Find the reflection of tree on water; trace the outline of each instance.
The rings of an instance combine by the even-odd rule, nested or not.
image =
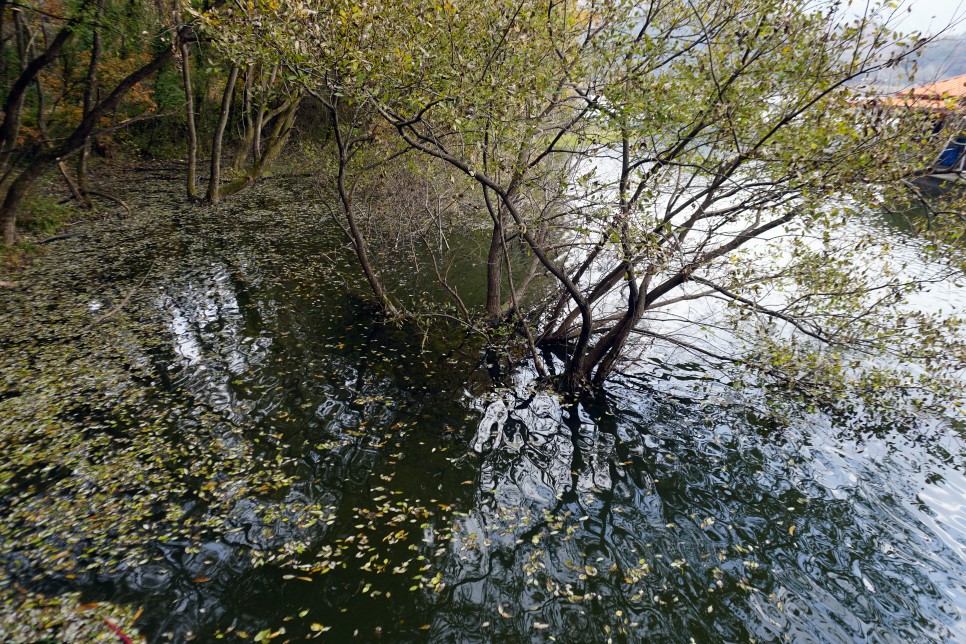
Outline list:
[[[559,399],[544,392],[532,392],[524,399],[511,391],[476,402],[483,414],[471,449],[484,456],[481,467],[478,498],[481,508],[494,511],[505,507],[528,506],[533,512],[573,502],[597,503],[600,495],[612,489],[616,472],[614,435],[600,432],[598,424],[589,419],[580,405],[563,408]]]
[[[542,392],[505,390],[474,402],[482,416],[470,448],[481,457],[473,510],[454,516],[450,549],[452,567],[447,571],[454,605],[469,603],[491,607],[476,622],[492,623],[495,635],[520,637],[539,630],[574,636],[587,626],[595,603],[623,589],[611,586],[614,575],[627,582],[624,602],[645,596],[636,583],[647,574],[647,567],[638,556],[615,556],[609,536],[615,487],[624,475],[618,463],[615,434],[602,430],[581,405],[563,407],[557,397]],[[627,609],[603,618],[605,623],[613,624],[615,634],[638,627]],[[455,629],[456,623],[448,613],[440,619]]]
[[[235,422],[241,422],[246,412],[238,407],[245,406],[230,382],[256,367],[268,354],[273,339],[267,331],[256,331],[271,325],[277,315],[273,301],[252,303],[242,266],[234,271],[223,264],[211,266],[208,271],[187,276],[184,282],[161,297],[158,304],[169,316],[168,327],[171,333],[175,352],[182,364],[182,373],[178,383],[198,395],[202,395],[215,411],[230,412]]]
[[[941,566],[924,570],[916,563],[928,550],[938,563],[952,555],[947,538],[935,543],[923,538],[928,511],[910,507],[904,491],[890,483],[885,497],[869,497],[862,482],[828,479],[829,467],[816,452],[857,462],[832,466],[834,472],[867,470],[861,479],[881,485],[879,469],[894,470],[897,483],[910,456],[874,465],[834,437],[835,426],[786,428],[775,438],[742,430],[741,414],[671,405],[666,408],[633,394],[612,410],[561,406],[554,398],[522,389],[506,390],[474,401],[481,418],[468,448],[481,459],[471,508],[452,514],[445,554],[432,545],[447,589],[437,600],[433,633],[440,635],[482,627],[496,639],[523,640],[544,629],[565,641],[581,641],[581,634],[607,632],[621,639],[646,634],[688,633],[709,640],[813,638],[820,634],[845,640],[877,633],[923,633],[909,618],[929,613],[936,637],[950,637],[959,630],[956,603],[966,589]],[[887,523],[891,537],[887,545],[878,544]],[[906,586],[918,589],[913,596],[901,591]]]

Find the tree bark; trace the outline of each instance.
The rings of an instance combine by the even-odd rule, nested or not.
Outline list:
[[[98,0],[93,27],[91,55],[83,98],[83,115],[87,114],[93,106],[99,64],[101,56],[100,22],[103,12],[106,0]],[[78,158],[77,167],[77,185],[86,207],[90,209],[93,205],[88,194],[89,190],[88,177],[88,162],[91,146],[91,138],[89,134],[85,139]]]
[[[26,169],[19,174],[9,186],[3,202],[0,206],[0,232],[2,232],[4,244],[11,245],[17,241],[16,224],[16,216],[19,205],[31,186],[47,169],[49,165],[38,162],[36,158]]]
[[[292,130],[296,113],[301,100],[301,95],[287,101],[278,115],[274,126],[267,142],[267,147],[262,155],[256,158],[254,165],[241,177],[222,187],[221,192],[222,197],[231,196],[252,185],[258,180],[278,157],[287,142]]]
[[[190,48],[184,37],[183,30],[179,30],[180,34],[178,44],[178,48],[182,66],[182,77],[186,103],[185,102],[187,132],[188,162],[186,182],[186,190],[189,201],[197,201],[197,158],[198,142],[195,115],[194,97],[190,66]]]
[[[267,88],[274,85],[278,71],[277,65],[272,70],[268,79],[267,84],[264,75],[262,71],[260,82],[260,101],[257,110],[253,131],[253,152],[256,158],[262,157],[262,133],[266,115],[269,111],[268,107]]]
[[[333,129],[339,158],[337,185],[338,191],[348,226],[348,232],[359,262],[374,295],[380,307],[385,314],[391,317],[398,315],[398,311],[390,299],[377,274],[368,256],[367,247],[364,236],[357,225],[351,191],[346,182],[346,170],[351,157],[349,145],[342,133],[337,104],[324,101],[332,120]]]
[[[252,96],[255,65],[250,65],[245,67],[245,79],[242,94],[242,101],[241,118],[242,130],[233,161],[233,169],[239,172],[243,171],[247,165],[253,143],[254,135],[252,112]]]
[[[6,45],[6,41],[10,36],[4,38],[2,34],[3,34],[6,21],[6,11],[9,1],[7,0],[0,0],[0,79],[6,79],[7,66]]]
[[[501,314],[502,306],[502,287],[503,279],[502,268],[503,264],[502,247],[504,236],[502,222],[502,210],[498,207],[494,207],[488,194],[489,190],[484,187],[484,199],[491,216],[493,224],[491,232],[491,239],[487,257],[487,279],[486,312],[487,318],[492,322],[497,322]]]
[[[217,203],[220,199],[221,163],[223,137],[229,117],[234,90],[240,68],[236,65],[232,65],[223,96],[220,117],[213,138],[211,156],[209,183],[206,199],[209,203]]]

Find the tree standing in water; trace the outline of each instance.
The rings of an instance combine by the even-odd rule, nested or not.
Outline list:
[[[252,60],[268,57],[308,90],[342,98],[345,103],[370,106],[411,149],[442,162],[476,184],[489,235],[487,317],[513,314],[524,336],[556,356],[556,388],[574,393],[602,387],[632,346],[648,338],[715,360],[753,362],[758,374],[826,393],[847,384],[866,390],[894,387],[915,390],[904,377],[886,382],[863,370],[863,356],[883,354],[906,360],[930,361],[938,326],[957,324],[902,308],[904,296],[922,285],[897,270],[872,273],[861,268],[871,254],[889,249],[852,231],[850,220],[901,196],[907,181],[927,161],[929,124],[920,115],[888,113],[871,107],[860,83],[868,74],[893,66],[923,45],[922,39],[905,39],[888,28],[889,4],[846,22],[835,3],[795,1],[609,2],[597,4],[535,0],[500,1],[470,9],[447,2],[355,3],[306,1],[290,3],[263,2],[204,15],[227,56]],[[695,327],[716,328],[750,350],[728,355],[690,338]],[[544,276],[551,288],[529,298],[511,255],[527,255],[526,269]],[[484,225],[468,213],[467,226]],[[506,308],[500,290],[509,289]]]

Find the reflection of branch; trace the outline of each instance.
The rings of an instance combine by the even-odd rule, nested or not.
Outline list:
[[[101,323],[117,313],[128,303],[134,294],[145,282],[153,269],[154,263],[153,261],[142,278],[114,308],[97,318],[78,332],[77,336],[82,335],[97,325]]]

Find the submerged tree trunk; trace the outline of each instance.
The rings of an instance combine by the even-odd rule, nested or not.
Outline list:
[[[234,90],[240,68],[234,64],[230,71],[223,97],[220,116],[213,138],[212,145],[209,184],[206,199],[209,203],[217,203],[220,199],[221,163],[223,137],[229,117]]]

